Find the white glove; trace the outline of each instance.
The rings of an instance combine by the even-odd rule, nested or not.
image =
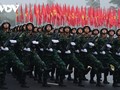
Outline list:
[[[95,55],[99,54],[95,51],[92,53]]]
[[[90,66],[86,67],[92,69],[92,67]]]
[[[69,43],[73,46],[75,46],[77,44],[74,42]]]
[[[120,56],[120,53],[116,52],[116,55]]]
[[[90,42],[89,43],[88,42],[89,46],[94,47],[95,46],[94,43]]]
[[[75,50],[76,53],[79,53],[79,50]]]
[[[3,48],[5,47],[1,47],[1,50],[5,51],[9,51],[9,48],[7,47]]]
[[[105,55],[106,53],[107,52],[104,51],[100,52],[101,54]]]
[[[56,52],[61,53],[61,51],[59,50]]]
[[[44,49],[42,48],[40,48],[40,51],[44,51]]]
[[[109,44],[106,44],[107,48],[111,48],[113,47]]]
[[[52,42],[56,44],[57,43],[59,43],[59,40],[52,39]]]
[[[81,49],[81,52],[83,52],[87,53],[87,49]]]
[[[15,44],[18,42],[15,40],[10,40],[9,39],[10,43]]]
[[[32,50],[29,48],[25,48],[22,50],[30,52]]]
[[[32,44],[38,45],[40,43],[37,41],[32,41]]]
[[[48,51],[53,52],[53,49],[51,48],[49,48]]]
[[[72,51],[68,50],[64,52],[67,54],[70,54],[71,52]]]

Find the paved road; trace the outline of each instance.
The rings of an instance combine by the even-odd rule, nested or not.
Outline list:
[[[66,79],[65,81],[65,85],[66,83],[67,87],[60,87],[56,85],[51,85],[51,87],[49,88],[40,86],[42,85],[37,83],[37,82],[30,78],[27,78],[28,85],[31,87],[26,89],[27,88],[21,88],[17,81],[10,75],[7,75],[6,77],[6,81],[8,88],[8,90],[102,90],[100,89],[105,90],[120,90],[120,88],[116,88],[112,87],[112,76],[109,76],[109,80],[111,84],[107,85],[104,87],[99,87],[99,88],[94,85],[89,84],[89,82],[87,81],[84,82],[85,86],[83,89],[83,87],[79,87],[75,84],[73,84],[73,83],[69,81],[69,83]],[[89,78],[89,73],[87,76],[88,80]]]

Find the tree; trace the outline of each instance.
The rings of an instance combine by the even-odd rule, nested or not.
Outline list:
[[[85,0],[87,1],[87,5],[92,7],[99,8],[100,6],[100,0]]]
[[[117,7],[120,7],[120,0],[112,0],[108,3],[111,3],[117,5]]]

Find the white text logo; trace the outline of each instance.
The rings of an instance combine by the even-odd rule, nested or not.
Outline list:
[[[0,12],[6,11],[5,12],[9,13],[13,11],[14,12],[16,12],[19,7],[19,5],[0,5]]]

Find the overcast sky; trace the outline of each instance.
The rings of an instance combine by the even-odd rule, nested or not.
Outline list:
[[[30,3],[36,3],[36,2],[41,4],[44,3],[46,4],[47,0],[0,0],[0,3],[3,4],[17,4],[15,3],[22,4],[20,3],[24,4],[29,2]],[[70,5],[74,5],[77,6],[75,5],[81,6],[85,6],[86,5],[86,1],[84,0],[53,0],[57,3]],[[112,5],[110,4],[109,3],[110,0],[100,0],[101,2],[101,7],[105,7],[107,8]]]

